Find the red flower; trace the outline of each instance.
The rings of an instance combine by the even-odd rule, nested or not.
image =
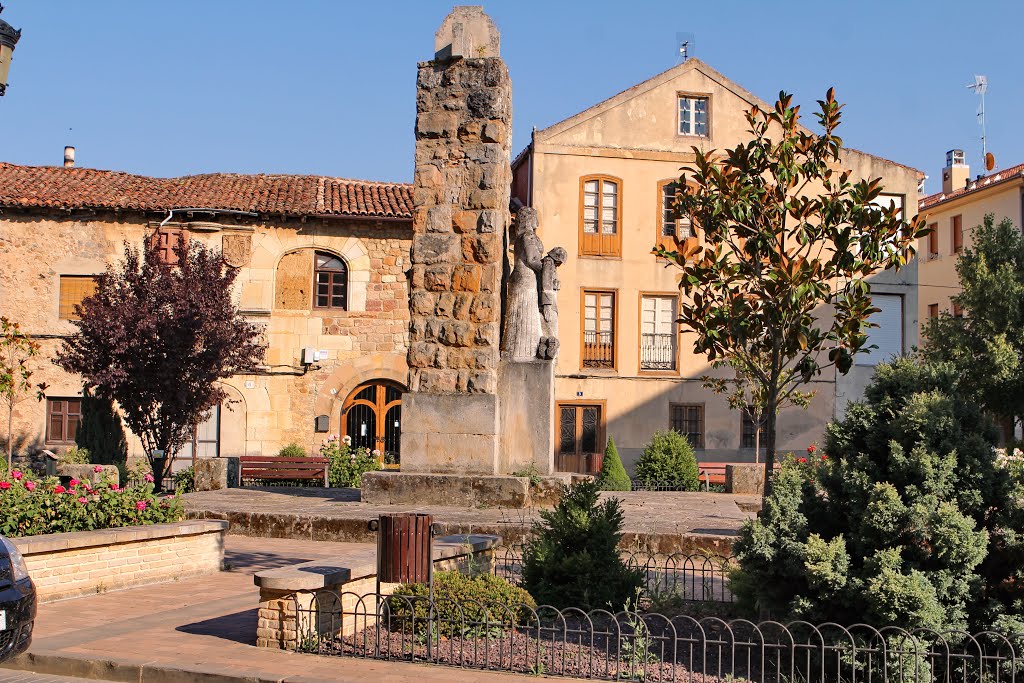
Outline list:
[[[35,482],[31,481],[27,481],[25,484],[25,488],[30,492],[35,491],[33,490],[37,487],[36,486]]]
[[[78,500],[79,503],[83,504],[87,503],[87,499],[84,497],[79,497]]]
[[[0,490],[6,490],[10,488],[10,483],[6,481],[0,481]]]
[[[102,465],[98,465],[94,466],[93,470],[95,473],[99,473],[103,471],[103,469]]]
[[[821,458],[822,461],[826,461],[827,459],[827,455],[822,455]]]
[[[798,457],[798,462],[803,463],[807,463],[807,458],[805,457],[800,457],[799,459]]]
[[[120,488],[118,484],[114,483],[110,485],[110,490],[116,492],[120,490]]]
[[[138,511],[142,511],[146,509],[147,505],[148,504],[144,501],[140,501],[142,500],[136,502],[136,507]]]
[[[54,493],[61,494],[59,493],[64,493],[66,490],[62,485],[58,485],[54,487]]]
[[[13,479],[17,480],[21,480],[23,476],[22,472],[18,470],[13,470],[11,474]]]
[[[79,480],[75,479],[71,479],[69,482],[69,486],[72,487],[76,487],[80,483]]]
[[[808,454],[813,454],[816,450],[816,446],[812,443],[807,449]]]

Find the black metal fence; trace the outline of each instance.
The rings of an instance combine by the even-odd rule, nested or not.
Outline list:
[[[625,611],[563,609],[520,605],[494,608],[475,602],[320,591],[307,609],[296,603],[300,650],[324,654],[419,662],[538,675],[546,674],[610,680],[678,681],[754,681],[764,683],[906,682],[925,683],[994,683],[1017,680],[1024,672],[1019,661],[1024,635],[948,633],[828,624],[761,622]]]

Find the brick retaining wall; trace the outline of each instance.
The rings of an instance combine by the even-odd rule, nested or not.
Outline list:
[[[223,565],[224,547],[223,537],[228,525],[220,520],[192,520],[183,522],[36,536],[12,539],[25,558],[30,575],[35,583],[40,601],[45,602],[110,590],[156,583],[220,571]]]

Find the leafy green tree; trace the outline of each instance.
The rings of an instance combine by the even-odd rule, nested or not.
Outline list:
[[[32,385],[31,380],[32,375],[31,362],[40,352],[40,345],[20,330],[20,324],[0,315],[0,400],[7,408],[7,470],[11,469],[13,461],[13,449],[15,438],[13,432],[13,417],[15,406],[19,403],[32,397],[42,401],[45,384]]]
[[[988,214],[973,232],[972,247],[963,251],[955,264],[963,291],[951,299],[964,311],[961,318],[945,313],[929,321],[924,333],[926,340],[925,357],[954,362],[963,376],[961,387],[994,415],[1018,422],[1024,417],[1024,236],[1008,217],[996,224],[994,214]]]
[[[648,487],[666,487],[686,491],[696,491],[699,487],[699,471],[693,449],[686,437],[674,430],[656,432],[645,448],[635,467],[636,478]]]
[[[116,412],[112,401],[94,396],[91,391],[87,390],[82,393],[82,419],[75,438],[77,447],[89,451],[93,463],[124,466],[127,459],[127,442],[120,416]]]
[[[927,232],[922,217],[906,222],[893,202],[883,208],[875,204],[883,190],[880,179],[851,181],[851,171],[843,169],[842,139],[835,134],[841,119],[841,107],[830,88],[816,115],[823,132],[814,135],[799,124],[799,107],[791,106],[792,96],[782,93],[771,112],[755,106],[745,115],[750,127],[750,140],[724,152],[694,149],[696,160],[681,177],[675,205],[677,215],[690,217],[702,237],[678,242],[673,251],[659,246],[654,251],[682,269],[680,323],[697,337],[693,348],[713,362],[723,360],[745,373],[759,388],[756,393],[765,417],[766,494],[770,492],[776,451],[776,421],[779,408],[828,367],[845,374],[852,367],[854,356],[865,349],[872,306],[867,278],[883,270],[903,266],[913,254],[913,242]],[[833,315],[819,315],[826,306]]]
[[[622,463],[613,439],[609,437],[602,462],[602,467],[597,479],[600,489],[607,491],[631,491],[631,482]]]
[[[745,524],[734,548],[740,565],[730,585],[743,606],[775,618],[898,626],[906,628],[985,630],[999,619],[1021,614],[1022,577],[1021,510],[1012,479],[995,461],[992,424],[977,404],[964,399],[957,389],[958,373],[950,363],[921,364],[907,358],[879,366],[862,402],[850,405],[843,421],[829,425],[824,456],[785,461],[760,517]]]
[[[540,511],[541,521],[534,523],[532,537],[525,549],[523,559],[523,585],[539,604],[548,604],[559,608],[576,607],[586,610],[600,608],[617,610],[635,595],[642,582],[641,570],[628,567],[620,555],[618,548],[622,536],[623,514],[618,499],[610,498],[600,501],[598,484],[593,481],[584,481],[563,489],[561,500],[553,509]]]

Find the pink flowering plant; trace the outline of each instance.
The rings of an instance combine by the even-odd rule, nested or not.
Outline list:
[[[40,479],[25,471],[13,470],[0,476],[0,534],[11,537],[100,529],[179,521],[185,516],[178,497],[156,497],[151,483],[142,480],[121,488],[105,477],[98,483],[73,479],[65,487],[54,477]]]
[[[361,487],[361,478],[364,473],[370,471],[377,471],[381,469],[381,462],[378,455],[366,448],[356,448],[352,447],[350,438],[339,439],[337,435],[333,435],[321,446],[320,453],[322,457],[330,458],[329,475],[329,483],[331,487],[357,488]]]

